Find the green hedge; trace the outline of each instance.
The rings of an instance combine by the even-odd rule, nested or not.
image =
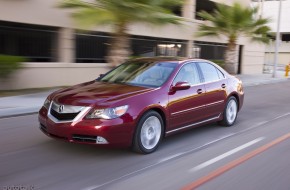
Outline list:
[[[21,62],[27,61],[26,60],[26,59],[22,57],[17,56],[1,55],[0,53],[0,78],[5,79],[3,78],[8,78],[11,74],[22,67]]]
[[[209,60],[215,63],[221,67],[223,68],[225,63],[224,60]]]

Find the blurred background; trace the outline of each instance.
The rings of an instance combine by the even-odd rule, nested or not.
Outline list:
[[[19,70],[8,75],[1,74],[0,90],[6,90],[66,86],[90,80],[97,78],[99,74],[104,73],[110,68],[106,62],[106,57],[108,53],[108,48],[111,44],[112,34],[113,29],[111,25],[98,25],[84,31],[71,17],[72,10],[60,8],[58,0],[48,0],[44,1],[36,0],[1,0],[0,13],[0,55],[19,56],[18,59],[8,58],[10,62],[23,62]],[[199,24],[205,22],[197,14],[202,11],[213,12],[217,4],[226,4],[230,6],[234,1],[212,0],[187,0],[179,5],[169,6],[175,16],[187,19],[182,24],[152,25],[148,23],[135,22],[127,26],[131,49],[131,57],[152,56],[178,56],[208,59],[223,63],[223,55],[226,48],[226,40],[222,38],[198,37],[194,36]],[[270,71],[273,63],[274,48],[273,43],[267,46],[250,42],[243,37],[238,40],[238,74],[262,74],[265,69]],[[289,9],[290,2],[285,0],[283,6],[281,32],[281,52],[279,57],[281,68],[290,62],[290,46],[288,42],[290,38],[290,27],[286,9]],[[273,17],[271,25],[272,29],[276,30],[275,20],[278,9],[278,1],[261,1],[253,2],[249,0],[239,0],[238,2],[246,6],[261,6],[260,15]],[[7,66],[2,66],[1,70],[6,73],[3,69]],[[7,56],[3,58],[7,61]]]

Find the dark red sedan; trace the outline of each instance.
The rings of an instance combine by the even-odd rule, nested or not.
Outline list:
[[[132,147],[135,151],[143,153],[150,153],[156,150],[162,138],[180,131],[217,121],[225,126],[230,126],[235,123],[237,115],[243,104],[244,96],[242,82],[235,77],[230,75],[220,67],[210,61],[198,59],[148,58],[130,60],[95,80],[57,91],[48,96],[39,112],[40,129],[47,135],[51,137],[71,142],[100,145],[105,146]]]

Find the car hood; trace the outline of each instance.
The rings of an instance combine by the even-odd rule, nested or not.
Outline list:
[[[58,103],[68,105],[87,106],[91,106],[97,104],[106,103],[110,102],[117,101],[133,96],[150,91],[154,90],[154,88],[147,88],[138,86],[134,86],[122,84],[108,83],[102,82],[92,81],[78,85],[68,88],[60,90],[52,94],[51,99]]]

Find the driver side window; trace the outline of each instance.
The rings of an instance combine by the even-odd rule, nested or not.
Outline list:
[[[173,83],[174,85],[178,82],[187,82],[191,85],[193,85],[201,83],[198,71],[195,63],[188,63],[181,68],[179,72],[175,78]]]

